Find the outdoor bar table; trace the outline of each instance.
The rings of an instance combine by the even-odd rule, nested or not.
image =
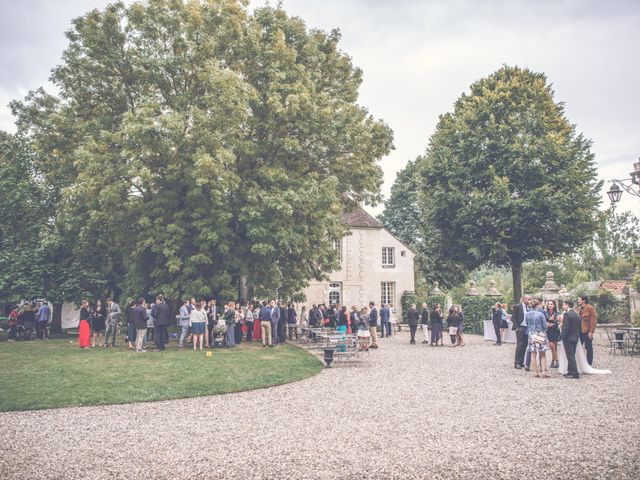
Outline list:
[[[640,354],[640,328],[624,328],[620,330],[626,332],[631,342],[630,349],[630,354]]]

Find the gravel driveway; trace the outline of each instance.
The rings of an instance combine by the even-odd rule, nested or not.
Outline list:
[[[381,349],[372,352],[369,366],[339,366],[297,383],[250,392],[163,402],[0,414],[0,478],[129,479],[219,478],[223,479],[414,478],[446,479],[453,478],[595,478],[638,479],[640,474],[640,358],[611,356],[600,346],[596,352],[597,367],[612,369],[613,375],[567,380],[555,372],[552,379],[539,379],[512,368],[514,345],[498,347],[470,335],[464,348],[409,346],[406,332],[388,339],[380,339]]]

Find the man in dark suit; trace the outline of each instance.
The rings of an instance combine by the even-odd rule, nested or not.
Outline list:
[[[212,347],[213,346],[214,334],[214,330],[221,312],[217,305],[217,300],[212,298],[207,317],[208,321],[208,337],[206,340],[207,346]]]
[[[578,341],[579,341],[581,329],[581,317],[573,309],[574,304],[572,300],[565,300],[563,304],[563,311],[564,309],[562,324],[561,338],[565,351],[568,362],[568,370],[564,377],[578,379],[579,377],[575,356]]]
[[[278,332],[278,343],[283,344],[281,343],[286,343],[286,331],[287,315],[287,311],[283,302],[278,302],[279,316],[277,328]]]
[[[391,336],[390,310],[388,304],[383,304],[380,310],[381,330],[381,338],[385,338],[385,332],[387,337]]]
[[[502,319],[502,312],[501,308],[500,303],[496,303],[493,308],[492,321],[496,337],[496,341],[495,346],[501,346],[502,344],[501,332],[500,330]]]
[[[418,321],[420,317],[420,314],[416,307],[416,304],[411,304],[410,308],[407,313],[407,322],[410,328],[410,344],[415,344],[415,336],[417,329]]]
[[[524,367],[526,350],[528,343],[527,329],[526,327],[525,316],[528,310],[528,306],[531,296],[525,295],[519,304],[513,306],[512,322],[513,322],[512,328],[516,333],[517,344],[516,346],[514,364],[514,368],[519,369]]]
[[[167,328],[170,324],[169,306],[165,303],[162,295],[158,295],[156,299],[154,321],[155,319],[156,339],[155,337],[156,351],[164,351],[168,333]]]
[[[374,349],[378,349],[377,337],[378,315],[378,311],[375,306],[375,302],[371,301],[369,304],[370,307],[369,320],[370,339],[371,343],[370,348]]]

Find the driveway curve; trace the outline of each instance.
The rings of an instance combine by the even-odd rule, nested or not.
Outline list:
[[[525,478],[637,478],[640,464],[640,358],[610,356],[601,348],[595,351],[598,367],[612,369],[613,375],[568,380],[556,373],[552,379],[539,379],[512,368],[513,345],[498,347],[470,335],[466,346],[456,348],[409,345],[405,332],[380,341],[381,348],[372,352],[369,364],[330,368],[313,377],[283,386],[225,395],[158,402],[0,414],[0,478],[165,479],[202,478],[241,479],[378,479]]]

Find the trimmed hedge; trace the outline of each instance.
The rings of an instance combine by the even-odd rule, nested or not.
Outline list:
[[[429,295],[427,301],[430,312],[434,308],[436,304],[440,303],[445,319],[447,314],[446,312],[447,308],[447,295],[443,294],[437,294],[433,295]]]
[[[464,296],[460,303],[464,316],[464,333],[484,334],[484,327],[483,320],[492,320],[492,307],[497,302],[503,302],[501,297],[473,296]]]
[[[418,304],[417,297],[415,293],[410,291],[405,291],[402,295],[400,300],[401,304],[402,314],[402,322],[406,324],[407,320],[406,315],[410,308],[411,304]]]

